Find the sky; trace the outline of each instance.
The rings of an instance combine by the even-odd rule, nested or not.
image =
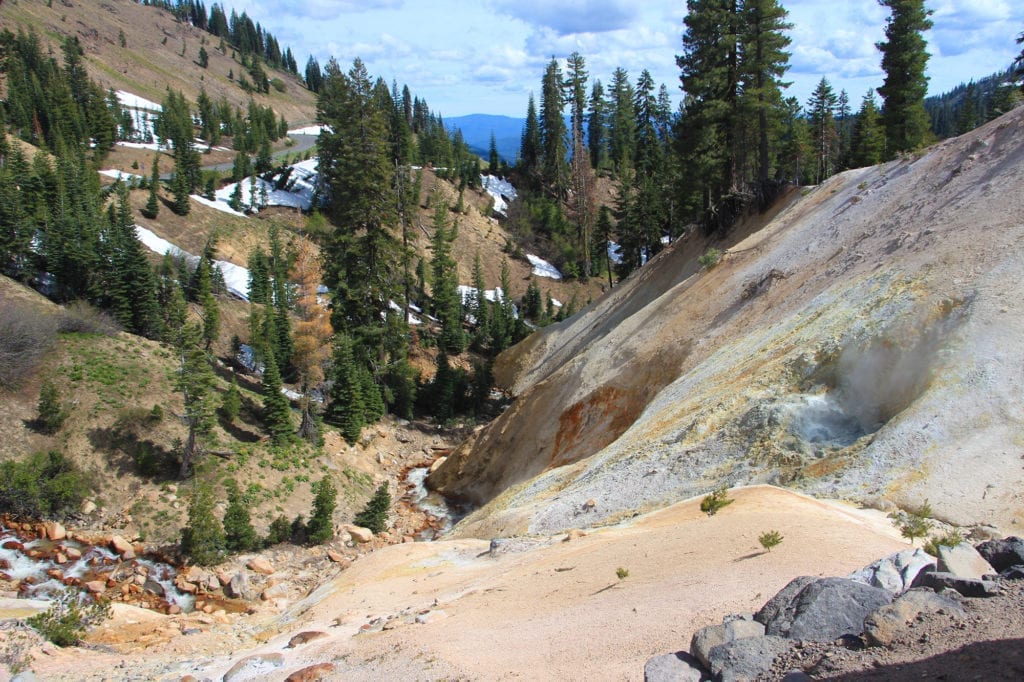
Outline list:
[[[544,68],[553,56],[562,60],[576,50],[585,58],[590,79],[608,84],[615,67],[625,68],[634,82],[645,67],[658,85],[665,83],[677,104],[681,96],[675,56],[680,53],[685,0],[303,0],[225,0],[224,6],[246,13],[277,37],[282,46],[291,46],[301,73],[311,53],[323,66],[332,55],[346,72],[357,55],[372,74],[405,86],[445,118],[477,113],[524,117],[531,91],[538,97]],[[790,69],[784,78],[792,83],[785,93],[805,103],[822,76],[828,79],[837,93],[845,88],[855,111],[867,90],[880,86],[884,77],[875,43],[882,40],[888,10],[875,0],[782,0],[791,21]],[[925,0],[935,26],[925,34],[931,56],[928,64],[929,94],[939,94],[959,84],[1007,68],[1020,50],[1014,39],[1024,28],[1024,0]]]

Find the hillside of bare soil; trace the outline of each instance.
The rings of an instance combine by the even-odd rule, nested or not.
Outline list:
[[[1024,317],[1020,308],[1024,286],[1024,109],[1020,108],[972,132],[887,164],[847,172],[783,198],[771,214],[751,217],[723,239],[683,239],[572,320],[548,328],[500,357],[495,375],[517,398],[501,417],[459,448],[428,481],[442,492],[485,505],[458,528],[461,537],[549,533],[572,527],[602,525],[724,485],[769,482],[887,509],[895,505],[914,508],[928,498],[937,516],[953,523],[1014,530],[1024,523],[1021,458]],[[716,267],[704,268],[694,258],[714,247],[723,253]],[[581,517],[580,510],[592,499],[596,512]]]

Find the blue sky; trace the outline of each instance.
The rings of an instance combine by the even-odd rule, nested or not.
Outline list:
[[[292,49],[302,70],[310,53],[323,64],[334,55],[345,70],[356,56],[361,57],[373,75],[408,85],[413,93],[425,99],[432,110],[448,117],[480,112],[524,117],[529,93],[538,91],[543,68],[552,56],[562,59],[575,50],[585,57],[591,79],[600,78],[606,85],[615,67],[625,67],[634,82],[644,67],[651,71],[656,83],[665,83],[677,101],[680,95],[675,55],[680,52],[685,0],[477,0],[469,2],[449,0],[228,0],[225,5],[247,13]],[[790,0],[784,3],[793,24],[788,92],[804,104],[822,75],[838,90],[846,88],[855,109],[868,89],[881,85],[880,57],[873,44],[882,39],[887,10],[875,0]],[[937,94],[963,82],[1005,68],[1020,51],[1014,40],[1024,28],[1024,0],[925,0],[933,15],[934,28],[928,32],[930,93]]]

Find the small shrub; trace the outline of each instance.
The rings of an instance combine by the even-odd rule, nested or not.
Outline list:
[[[391,499],[386,483],[382,483],[366,506],[354,519],[355,525],[367,528],[376,534],[383,532],[387,527],[387,516],[391,503]]]
[[[312,488],[315,495],[311,517],[307,527],[308,535],[308,541],[313,544],[321,544],[332,538],[334,533],[333,522],[333,513],[336,507],[337,491],[328,475],[318,482],[313,484]]]
[[[68,415],[60,401],[58,390],[52,382],[46,380],[41,386],[38,404],[38,422],[43,431],[50,433],[54,433],[60,429]]]
[[[74,590],[65,590],[56,598],[46,612],[30,617],[26,622],[46,639],[60,647],[73,646],[80,642],[87,629],[110,617],[110,605],[104,601],[97,601],[90,603],[84,603],[84,594]]]
[[[964,538],[959,529],[953,529],[939,536],[933,536],[923,545],[923,549],[929,554],[938,557],[940,546],[954,547],[964,542]]]
[[[182,530],[181,550],[197,565],[213,565],[219,563],[224,557],[226,546],[223,526],[214,514],[214,505],[213,494],[208,484],[197,484],[191,496],[188,512],[188,523]]]
[[[619,580],[624,580],[630,574],[628,569],[619,566],[616,570],[616,575]]]
[[[272,545],[288,541],[291,536],[291,524],[287,518],[282,514],[272,521],[268,529],[266,540],[266,545]]]
[[[708,269],[714,268],[720,261],[723,253],[718,249],[714,248],[709,248],[702,256],[698,257],[698,262],[704,267]]]
[[[0,303],[0,388],[17,388],[23,379],[34,372],[39,363],[55,341],[58,326],[53,316],[42,314],[30,306],[3,299]]]
[[[933,525],[931,518],[933,512],[927,499],[916,512],[909,512],[901,510],[891,513],[888,516],[894,523],[900,531],[902,536],[906,538],[913,544],[915,539],[925,537]]]
[[[721,509],[735,501],[728,497],[728,487],[724,485],[703,498],[700,505],[701,511],[706,513],[708,516],[712,516]]]
[[[60,314],[58,322],[58,332],[63,333],[77,333],[113,336],[121,331],[121,327],[111,315],[94,307],[83,301],[75,301],[68,305]]]
[[[274,77],[270,82],[271,86],[278,92],[283,94],[286,90],[286,84],[279,78]]]
[[[78,509],[90,488],[88,479],[72,461],[58,451],[36,453],[21,461],[7,461],[0,464],[0,511],[24,518],[62,517]]]
[[[769,552],[776,546],[780,544],[784,538],[778,531],[773,530],[771,531],[767,531],[761,534],[758,539],[762,547]]]
[[[148,422],[153,425],[158,424],[162,421],[164,416],[162,408],[159,404],[154,404],[154,405],[149,414],[148,418]]]

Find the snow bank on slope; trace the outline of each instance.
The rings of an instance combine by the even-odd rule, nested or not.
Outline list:
[[[247,269],[226,261],[214,260],[214,266],[218,268],[223,275],[227,291],[231,294],[243,300],[248,302],[248,289],[249,273]],[[183,250],[144,227],[137,225],[135,227],[139,239],[147,248],[161,255],[168,253],[175,255],[182,255],[193,263],[198,257]]]
[[[530,254],[525,255],[533,268],[532,273],[537,276],[558,280],[562,280],[562,275],[555,266],[537,256]]]
[[[136,174],[130,173],[115,169],[105,169],[98,171],[99,174],[126,182],[133,180],[141,180],[142,176]]]
[[[258,176],[252,176],[237,183],[227,185],[216,192],[216,202],[206,204],[220,210],[238,215],[240,214],[229,207],[237,184],[241,184],[241,203],[243,208],[258,210],[267,206],[281,206],[295,208],[306,211],[312,208],[318,175],[317,170],[318,160],[315,158],[295,164],[275,176],[269,182]],[[278,189],[283,173],[288,173],[282,189]]]
[[[494,212],[507,216],[508,203],[517,199],[517,192],[513,185],[503,178],[499,178],[495,176],[480,175],[481,184],[485,191],[493,197],[494,201]]]
[[[162,105],[123,90],[119,90],[114,92],[118,100],[123,107],[139,110],[144,110],[152,112],[162,112]]]

